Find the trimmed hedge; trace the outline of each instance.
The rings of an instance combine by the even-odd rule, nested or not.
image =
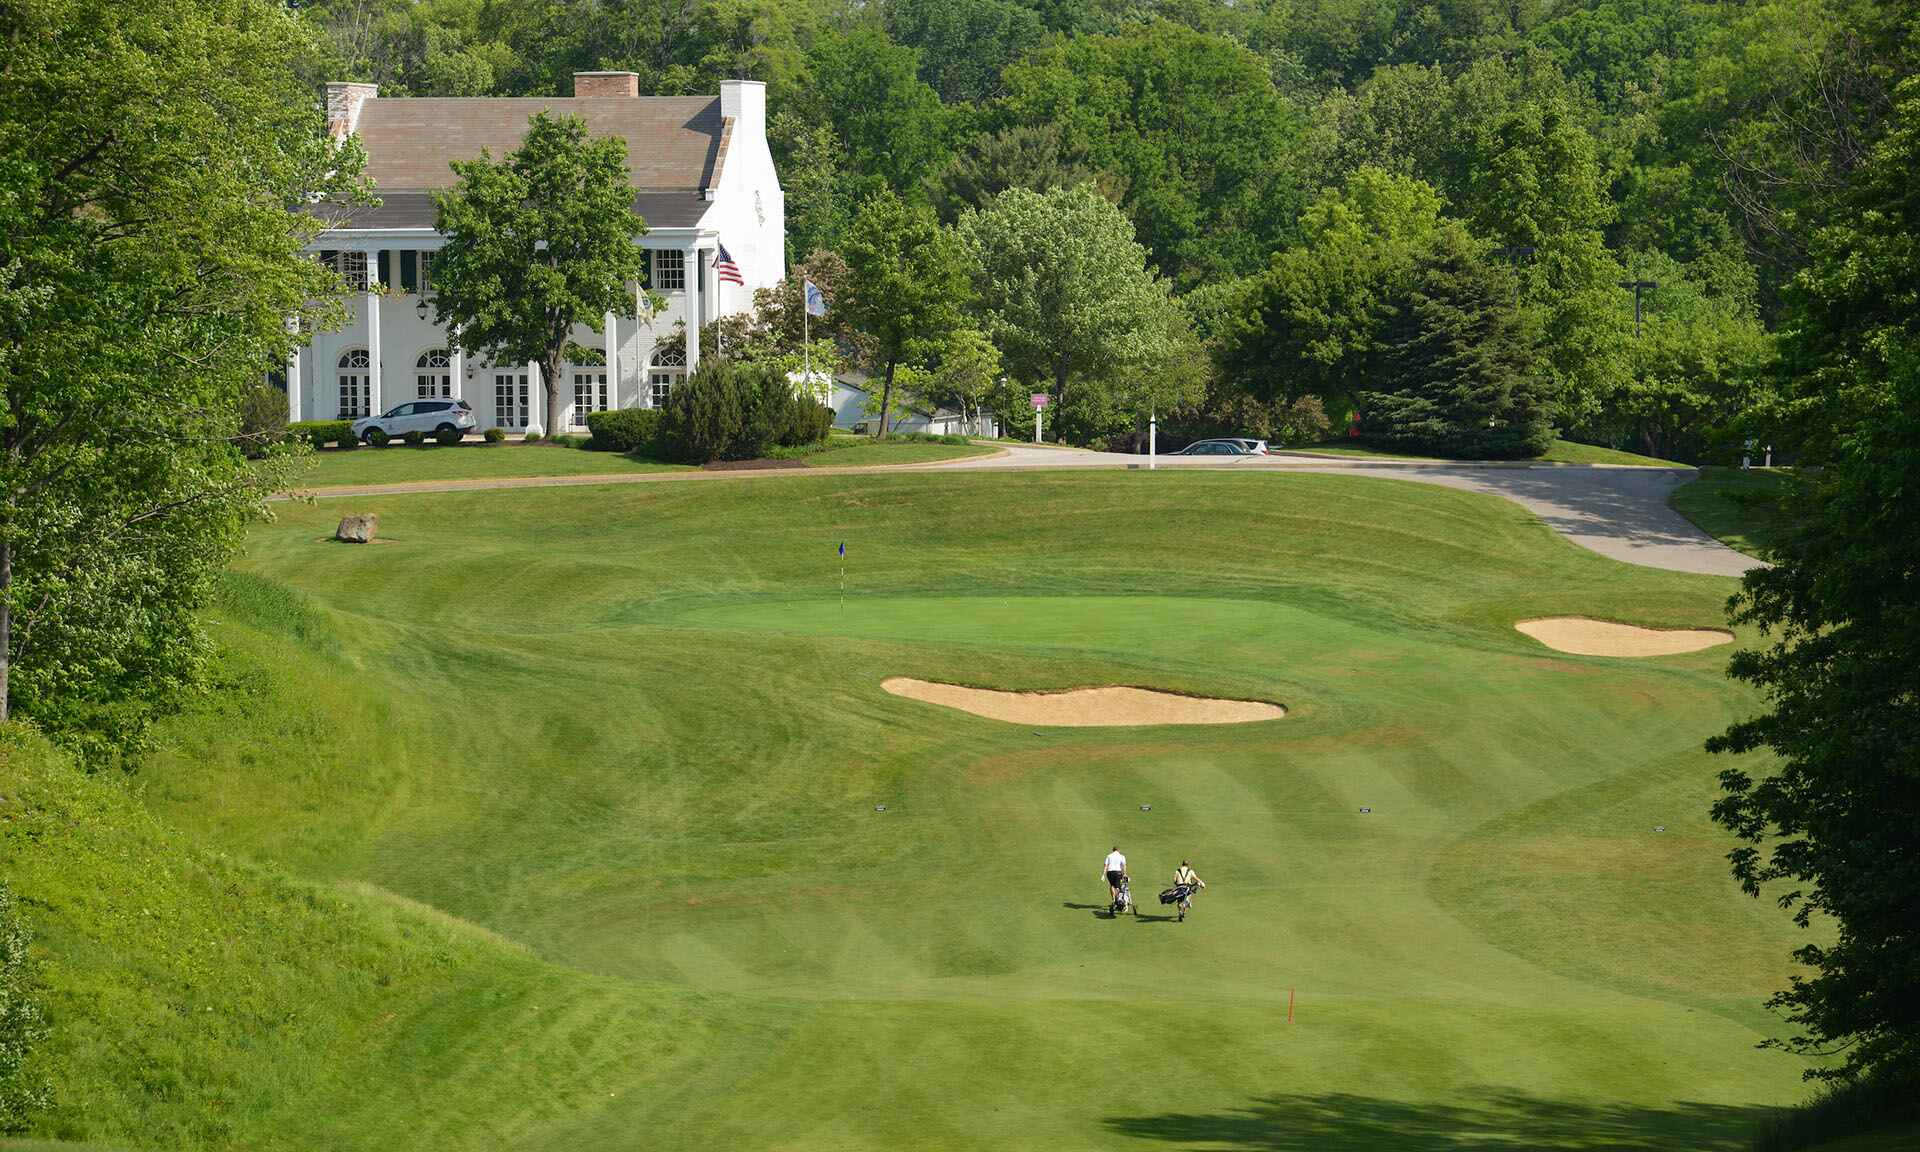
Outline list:
[[[593,450],[629,453],[653,451],[660,428],[662,412],[657,409],[630,408],[591,412],[586,420],[593,437],[589,446]]]
[[[329,442],[342,447],[352,447],[356,444],[351,430],[352,420],[316,420],[295,422],[287,425],[287,434],[293,438],[304,438],[316,449],[325,447]]]

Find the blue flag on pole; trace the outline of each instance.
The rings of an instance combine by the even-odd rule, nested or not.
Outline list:
[[[843,541],[838,546],[838,555],[842,558],[844,558],[846,551],[846,547]]]
[[[804,282],[805,311],[812,316],[823,317],[827,314],[826,298],[818,286],[809,279]]]

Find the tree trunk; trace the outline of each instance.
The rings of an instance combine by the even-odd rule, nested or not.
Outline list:
[[[890,417],[891,395],[893,389],[896,363],[890,359],[887,365],[884,379],[882,403],[877,439],[884,439],[888,433]]]

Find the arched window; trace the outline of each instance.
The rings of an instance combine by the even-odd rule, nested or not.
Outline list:
[[[445,348],[428,349],[421,354],[416,363],[416,398],[423,399],[451,397],[451,357]]]
[[[686,361],[683,348],[670,348],[657,351],[653,354],[647,375],[647,402],[649,407],[659,408],[664,406],[673,385],[685,375]]]
[[[370,355],[364,347],[347,350],[338,360],[338,419],[353,419],[369,415],[370,393]]]

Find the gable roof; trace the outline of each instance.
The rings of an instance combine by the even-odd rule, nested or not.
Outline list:
[[[708,208],[702,192],[717,182],[730,136],[718,97],[372,98],[362,104],[354,131],[367,156],[366,172],[383,204],[373,209],[321,208],[332,227],[363,229],[431,227],[435,215],[427,194],[456,186],[451,162],[478,158],[484,149],[498,160],[519,147],[532,117],[542,111],[579,116],[593,137],[617,136],[625,141],[628,176],[637,193],[635,208],[654,227],[687,227],[697,224]]]
[[[591,136],[621,136],[627,145],[627,165],[632,184],[638,191],[697,190],[708,187],[719,168],[723,122],[717,96],[614,98],[378,98],[365,101],[355,131],[368,156],[367,172],[381,189],[416,191],[449,188],[456,182],[450,162],[477,158],[485,148],[497,159],[519,148],[532,116],[544,111],[575,115],[584,120]]]

